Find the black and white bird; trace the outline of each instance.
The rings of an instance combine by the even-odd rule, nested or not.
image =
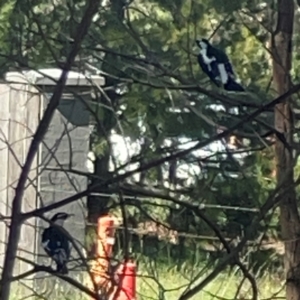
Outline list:
[[[210,79],[213,83],[219,87],[222,85],[226,91],[244,91],[244,89],[236,80],[233,68],[226,53],[221,50],[214,47],[205,39],[197,39],[196,43],[200,49],[198,57],[198,62],[200,66],[203,71]]]
[[[59,226],[63,227],[64,221],[74,215],[61,212],[54,215],[50,220],[54,224],[50,224],[50,226],[43,231],[42,236],[42,245],[45,251],[55,262],[57,267],[56,271],[62,274],[68,274],[67,264],[69,260],[70,256],[71,248],[71,244],[68,238],[64,232],[59,228]]]

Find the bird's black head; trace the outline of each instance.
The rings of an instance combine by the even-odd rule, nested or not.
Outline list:
[[[207,49],[210,45],[209,41],[206,39],[198,39],[197,38],[196,43],[200,49]]]
[[[72,214],[65,213],[63,212],[58,212],[60,213],[56,213],[50,220],[54,223],[59,224],[57,225],[62,225],[66,219],[67,219],[72,216],[74,215]]]

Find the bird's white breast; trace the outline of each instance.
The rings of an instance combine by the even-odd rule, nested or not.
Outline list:
[[[229,78],[228,74],[225,68],[225,65],[223,64],[218,64],[218,68],[220,75],[222,84],[226,84],[228,82],[228,78]]]
[[[209,64],[213,61],[216,60],[215,57],[209,58],[207,55],[207,49],[202,49],[201,48],[200,53],[205,64]]]

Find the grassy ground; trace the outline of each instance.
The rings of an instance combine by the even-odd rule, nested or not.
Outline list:
[[[139,265],[139,275],[137,279],[137,300],[177,300],[180,296],[187,288],[192,280],[198,276],[196,284],[200,282],[212,271],[210,270],[204,272],[202,267],[185,268],[185,271],[178,271],[176,267],[169,268],[151,264],[146,265]],[[201,292],[191,299],[194,300],[202,300],[217,299],[221,300],[230,299],[251,299],[251,288],[249,283],[245,281],[238,295],[236,294],[243,277],[237,269],[234,269],[230,272],[225,272],[221,274],[213,281],[204,288]],[[282,282],[278,279],[276,275],[265,275],[257,279],[260,299],[284,299],[284,290]],[[28,299],[67,300],[81,300],[90,299],[76,291],[69,285],[61,284],[57,281],[55,285],[46,289],[42,298],[34,297]],[[15,295],[10,299],[17,300],[24,298],[24,293],[21,297]],[[46,279],[46,282],[50,283],[50,279]]]
[[[192,278],[196,277],[196,274],[185,275],[175,271],[166,269],[159,272],[158,280],[149,278],[149,271],[145,277],[141,276],[138,280],[137,284],[138,296],[137,298],[141,300],[151,299],[164,300],[162,299],[171,300],[177,300],[187,287]],[[248,282],[245,281],[238,295],[236,294],[243,277],[239,277],[235,271],[233,270],[232,274],[222,274],[209,284],[196,296],[190,299],[196,300],[221,299],[242,299],[251,298],[251,288]],[[269,275],[262,278],[257,279],[257,283],[260,295],[259,296],[260,299],[272,299],[280,297],[284,297],[284,291],[283,284],[273,276]],[[204,279],[209,272],[206,273],[195,283],[199,283],[203,279]]]

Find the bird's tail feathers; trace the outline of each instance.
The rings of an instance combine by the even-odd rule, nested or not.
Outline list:
[[[224,89],[228,91],[245,91],[245,90],[237,81],[230,77],[229,78],[228,82],[224,85]]]
[[[57,272],[62,274],[67,275],[68,273],[67,265],[64,263],[62,264],[57,264]]]

